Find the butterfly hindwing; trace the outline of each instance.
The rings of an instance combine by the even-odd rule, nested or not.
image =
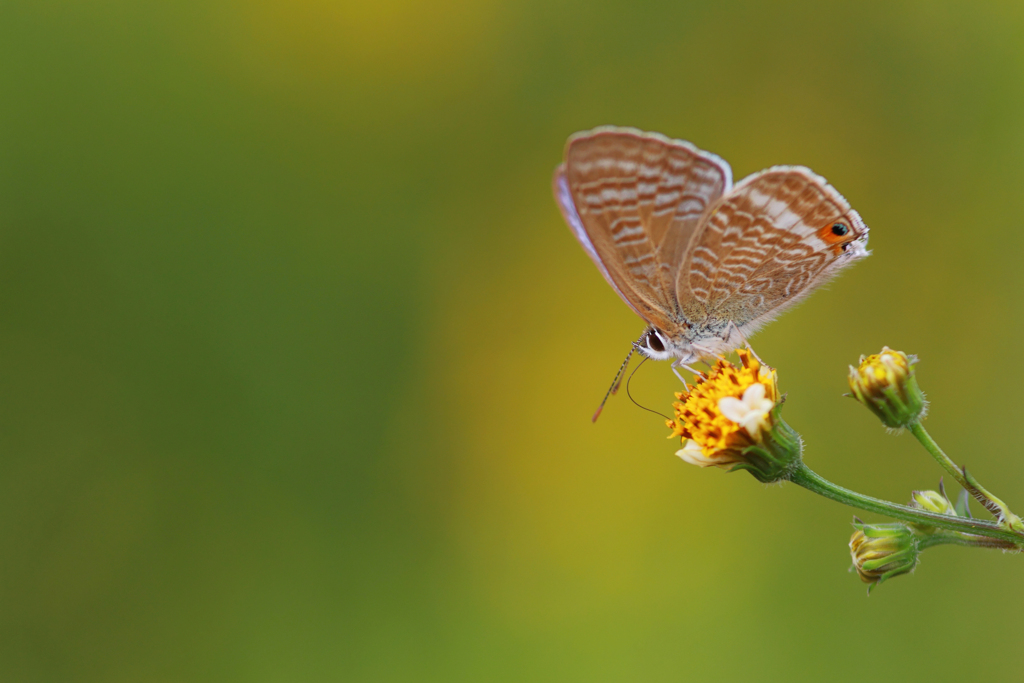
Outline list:
[[[862,246],[869,230],[847,201],[822,178],[802,167],[774,167],[746,178],[718,200],[701,222],[678,276],[677,291],[684,317],[701,327],[720,327],[722,322],[731,322],[748,332],[803,298],[826,279],[868,253]]]

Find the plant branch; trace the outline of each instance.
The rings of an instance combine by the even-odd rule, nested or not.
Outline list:
[[[1012,514],[1004,502],[990,493],[964,468],[958,467],[944,452],[925,429],[919,421],[909,425],[909,430],[936,461],[947,472],[987,510],[1001,521],[1012,519]]]
[[[893,503],[858,493],[835,484],[823,478],[801,462],[790,475],[789,480],[813,492],[841,503],[864,510],[877,513],[905,522],[922,526],[930,526],[957,532],[981,536],[1008,542],[1008,546],[1024,550],[1024,535],[1008,530],[997,523],[985,520],[941,514]]]

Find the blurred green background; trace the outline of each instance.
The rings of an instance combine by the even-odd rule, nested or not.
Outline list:
[[[843,192],[871,226],[872,256],[757,336],[754,348],[780,372],[788,422],[804,434],[808,464],[839,483],[895,501],[936,485],[940,472],[908,437],[889,437],[869,413],[843,397],[846,365],[886,344],[919,354],[934,436],[1010,505],[1024,506],[1017,343],[1024,332],[1024,5],[1018,2],[590,2],[239,0],[203,2],[20,0],[0,4],[0,675],[3,681],[856,681],[881,673],[889,680],[1016,679],[1024,614],[1024,559],[948,546],[927,552],[917,574],[885,584],[870,597],[847,569],[851,511],[792,486],[763,487],[747,476],[693,468],[675,458],[662,421],[616,396],[596,426],[588,419],[642,324],[607,286],[562,223],[548,186],[568,134],[602,124],[630,125],[686,139],[729,160],[738,179],[772,164],[808,164]],[[665,410],[677,385],[666,364],[647,364],[632,383],[639,400]]]

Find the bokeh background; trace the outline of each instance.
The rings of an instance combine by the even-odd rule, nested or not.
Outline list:
[[[846,365],[886,344],[920,354],[919,376],[933,403],[928,427],[946,448],[1009,503],[1024,507],[1019,344],[1024,332],[1024,5],[1018,2],[649,2],[214,0],[209,2],[17,0],[0,4],[0,676],[5,681],[810,681],[1015,679],[1019,676],[1024,564],[1020,557],[948,547],[929,551],[915,575],[884,585],[871,596],[847,569],[851,510],[791,487],[682,464],[660,419],[617,396],[595,426],[588,419],[642,324],[610,290],[561,222],[548,187],[567,135],[602,124],[630,125],[689,140],[730,160],[737,178],[780,162],[809,165],[843,192],[871,226],[872,256],[754,338],[756,350],[780,371],[788,421],[806,437],[806,460],[823,475],[863,492],[902,502],[941,474],[909,437],[888,436],[869,413],[844,397]],[[648,363],[632,382],[638,400],[666,410],[676,383],[666,364]]]

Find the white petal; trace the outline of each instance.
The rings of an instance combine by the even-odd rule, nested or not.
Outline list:
[[[763,414],[751,413],[749,417],[742,423],[743,427],[752,438],[757,439],[761,431],[765,430],[768,425],[767,415]]]
[[[755,383],[746,389],[743,395],[743,403],[751,409],[755,409],[765,398],[766,387],[760,383]]]
[[[764,421],[764,415],[754,412],[750,412],[740,424],[749,431],[751,426],[755,426]]]
[[[676,452],[676,455],[686,462],[690,464],[702,467],[706,467],[714,465],[714,461],[704,456],[703,452],[700,446],[692,440],[687,440],[683,449]]]
[[[750,411],[747,405],[739,399],[732,397],[724,397],[719,400],[719,409],[726,418],[737,423],[742,423]]]

